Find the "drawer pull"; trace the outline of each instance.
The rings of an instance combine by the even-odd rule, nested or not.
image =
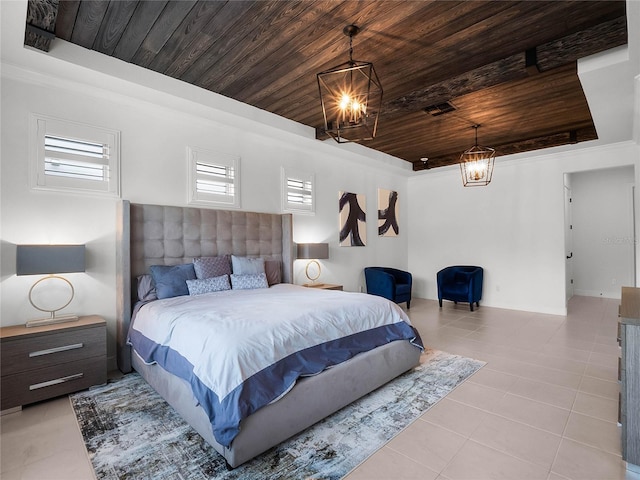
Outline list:
[[[31,391],[63,383],[73,380],[82,378],[84,374],[80,373],[76,374],[49,381],[43,382],[29,386],[29,390]]]
[[[79,344],[67,345],[53,348],[29,353],[29,358],[40,356],[56,353],[82,348],[84,347],[84,343],[77,343]]]

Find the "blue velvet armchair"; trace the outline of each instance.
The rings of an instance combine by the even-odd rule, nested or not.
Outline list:
[[[367,293],[384,297],[396,303],[406,302],[408,310],[410,307],[412,282],[412,277],[411,273],[388,267],[368,267],[364,268],[367,291]]]
[[[451,266],[440,270],[437,274],[437,282],[439,306],[442,307],[442,300],[444,299],[456,302],[468,302],[472,312],[474,302],[479,308],[479,302],[482,296],[483,274],[483,268],[476,266]]]

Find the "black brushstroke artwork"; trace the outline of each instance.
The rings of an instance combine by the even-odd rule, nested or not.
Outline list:
[[[399,231],[398,221],[396,217],[396,205],[398,198],[398,193],[395,191],[390,191],[388,205],[386,209],[378,210],[378,220],[384,220],[383,225],[379,225],[379,236],[384,236],[388,232],[391,227],[397,236]]]
[[[357,194],[353,193],[343,192],[339,200],[339,209],[341,213],[345,206],[345,205],[349,204],[349,213],[348,217],[340,231],[340,244],[350,235],[350,246],[365,246],[365,244],[360,237],[358,221],[366,222],[366,215],[358,203]]]

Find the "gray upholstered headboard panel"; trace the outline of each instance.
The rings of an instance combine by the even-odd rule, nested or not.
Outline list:
[[[294,255],[292,233],[292,215],[219,210],[201,208],[132,204],[127,201],[121,201],[118,214],[118,327],[117,331],[118,365],[123,372],[130,371],[130,351],[126,344],[126,338],[129,326],[132,306],[132,292],[136,287],[135,277],[148,272],[151,265],[172,265],[191,262],[194,257],[228,254],[282,260],[282,281],[292,283]]]

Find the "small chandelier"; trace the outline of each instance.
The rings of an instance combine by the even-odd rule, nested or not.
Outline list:
[[[491,182],[494,165],[495,156],[495,152],[494,148],[479,146],[478,143],[477,129],[481,126],[477,124],[472,126],[475,130],[475,145],[471,148],[462,153],[460,161],[460,166],[463,184],[465,187],[470,186],[486,186]]]
[[[372,63],[354,60],[352,56],[353,50],[352,39],[360,30],[358,26],[348,25],[343,29],[343,33],[349,37],[349,61],[317,74],[317,78],[324,120],[324,131],[339,143],[353,142],[373,139],[376,134],[379,113],[382,101],[383,90]]]

